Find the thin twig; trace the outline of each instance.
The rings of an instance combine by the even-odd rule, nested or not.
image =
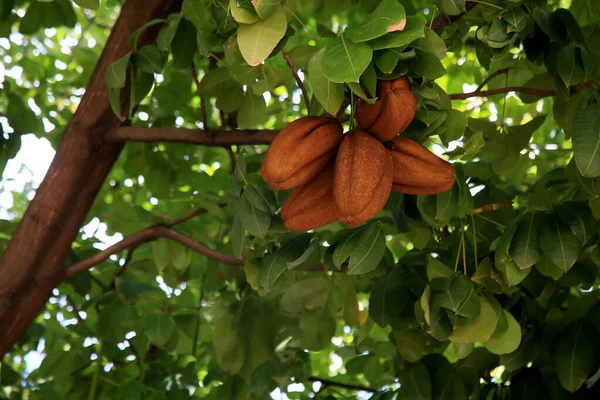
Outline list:
[[[542,90],[533,88],[523,87],[504,87],[506,88],[491,89],[486,91],[476,90],[472,92],[466,93],[449,94],[450,100],[462,100],[467,99],[473,97],[485,97],[498,94],[503,94],[511,92],[515,92],[533,95],[533,96],[546,97],[556,96],[557,92],[554,90]]]
[[[461,224],[462,228],[461,233],[462,251],[463,265],[463,271],[464,275],[467,275],[467,270],[466,249],[465,228],[464,219],[461,219]]]
[[[507,74],[508,76],[508,72],[513,68],[511,67],[506,67],[508,68],[501,69],[495,72],[490,75],[477,87],[475,91],[481,91],[486,84],[487,84],[493,79],[498,76],[503,74]]]
[[[197,349],[197,344],[199,336],[200,326],[200,312],[202,305],[204,294],[205,285],[206,277],[206,271],[203,275],[200,292],[199,301],[199,308],[196,323],[194,334],[193,346],[192,349],[192,354],[195,358],[196,355]]]
[[[478,214],[480,213],[493,211],[499,209],[508,207],[512,207],[513,203],[512,201],[507,201],[509,202],[504,202],[498,203],[488,204],[472,210],[471,214]]]
[[[285,60],[290,68],[299,88],[301,89],[304,100],[307,110],[308,115],[310,115],[310,102],[307,91],[304,84],[300,78],[297,69],[286,50],[282,47],[281,52]]]
[[[197,72],[194,61],[191,65],[191,71],[193,79],[195,83],[197,93],[199,97],[200,102],[201,116],[204,130],[208,130],[208,121],[207,117],[206,104],[203,96],[200,90],[200,82],[197,76]]]
[[[312,382],[319,382],[325,385],[338,387],[351,390],[363,391],[372,393],[376,393],[378,391],[375,389],[359,385],[351,384],[344,383],[322,378],[312,376],[307,379]]]
[[[475,266],[477,269],[478,261],[478,257],[477,240],[477,236],[475,222],[473,214],[471,214],[471,219],[473,230],[473,236],[474,250]]]

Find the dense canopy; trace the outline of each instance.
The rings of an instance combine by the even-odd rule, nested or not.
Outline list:
[[[600,140],[600,3],[592,0],[0,0],[0,355],[0,399],[459,399],[600,399],[600,305],[599,298]],[[456,178],[451,189],[430,195],[396,184],[381,212],[356,228],[338,221],[304,232],[289,232],[280,208],[293,190],[273,190],[261,176],[261,166],[270,143],[287,124],[306,116],[336,117],[348,138],[356,127],[357,105],[384,101],[380,83],[402,77],[415,98],[416,112],[401,133],[452,164]],[[427,157],[405,170],[432,180],[413,183],[433,188],[445,163]],[[366,154],[359,165],[348,163],[346,181],[359,180],[360,169],[382,168]],[[406,116],[412,102],[389,99],[391,112]],[[55,156],[43,181],[44,161]],[[395,148],[385,137],[381,152]],[[330,152],[315,141],[315,151]]]

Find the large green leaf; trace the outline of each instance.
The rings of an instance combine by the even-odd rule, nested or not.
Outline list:
[[[144,327],[145,333],[151,342],[160,347],[166,344],[170,340],[175,328],[175,323],[171,317],[163,313],[158,313],[146,317],[144,321]]]
[[[417,50],[416,53],[416,57],[407,61],[410,70],[428,79],[436,79],[446,74],[446,69],[435,54],[429,51]]]
[[[567,88],[574,85],[584,82],[586,78],[586,76],[581,57],[580,49],[570,44],[569,46],[563,47],[558,55],[557,64],[557,71]]]
[[[332,82],[323,75],[322,70],[323,57],[325,50],[322,49],[312,57],[308,63],[308,77],[315,96],[319,102],[327,112],[333,115],[337,114],[342,104],[344,97],[345,88],[343,84]]]
[[[348,266],[348,274],[354,275],[367,273],[375,269],[383,258],[386,247],[385,235],[381,224],[377,223],[367,228],[361,235],[357,246],[350,255]]]
[[[541,252],[538,241],[538,234],[539,222],[534,211],[523,215],[516,230],[515,234],[512,239],[509,252],[514,261],[520,268],[525,269],[530,267],[536,263],[541,257]]]
[[[446,55],[446,46],[444,42],[434,31],[427,27],[424,27],[424,38],[419,38],[409,45],[414,49],[434,53],[439,59],[443,59]]]
[[[576,113],[573,122],[573,148],[575,161],[578,169],[583,177],[595,177],[600,176],[600,104],[592,104],[585,109]]]
[[[238,44],[242,55],[248,64],[252,66],[260,65],[270,55],[284,35],[287,29],[287,20],[285,14],[279,5],[273,12],[271,16],[262,21],[259,21],[252,24],[241,24],[238,29]]]
[[[361,75],[370,63],[372,58],[372,49],[366,43],[353,43],[343,34],[331,40],[327,46],[321,62],[321,70],[325,78],[333,82],[341,83],[348,82],[354,82],[358,83]]]
[[[539,238],[541,251],[556,265],[566,272],[573,266],[578,257],[581,246],[581,243],[575,234],[554,214],[546,214],[540,228],[540,236]]]
[[[345,32],[347,38],[354,42],[363,42],[377,38],[389,32],[401,31],[405,28],[406,20],[406,14],[403,6],[396,0],[383,0],[371,14],[357,27],[349,26]]]
[[[261,262],[260,283],[265,289],[269,289],[288,268],[288,263],[300,258],[310,243],[310,235],[304,234],[295,238],[273,253],[264,257]]]
[[[508,327],[503,331],[498,333],[498,328],[488,341],[484,343],[484,346],[491,352],[495,354],[506,354],[514,352],[519,346],[521,342],[521,328],[519,324],[509,312],[503,309],[502,311],[507,321]]]
[[[496,328],[498,320],[498,315],[492,306],[485,298],[478,296],[478,300],[480,304],[480,313],[465,325],[455,327],[449,338],[452,342],[461,343],[468,343],[485,342],[489,340],[493,334]]]
[[[581,322],[568,328],[566,333],[563,334],[556,347],[556,352],[554,356],[556,370],[561,384],[563,388],[572,393],[576,392],[584,383],[593,371],[597,363],[596,353],[597,345],[597,333],[595,329],[585,323]]]

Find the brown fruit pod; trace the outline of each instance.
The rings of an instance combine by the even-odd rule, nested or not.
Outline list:
[[[340,145],[336,159],[333,189],[333,193],[336,209],[336,216],[340,221],[352,226],[357,226],[375,216],[385,205],[390,194],[393,176],[393,160],[391,154],[380,141],[361,130],[347,134]]]
[[[410,83],[406,77],[404,76],[391,81],[379,81],[377,86],[378,88],[378,98],[374,104],[370,104],[362,99],[357,102],[356,117],[356,121],[359,127],[384,142],[391,140],[406,129],[414,118],[417,106],[417,99],[413,94],[410,87]]]
[[[295,189],[282,205],[281,214],[285,227],[289,230],[295,232],[303,232],[323,226],[336,221],[335,210],[333,196],[333,175],[334,177],[333,163],[332,163],[324,169],[310,182]]]
[[[393,139],[393,149],[387,151],[392,155],[394,164],[393,171],[393,189],[406,194],[435,194],[444,192],[450,189],[454,185],[455,177],[455,170],[451,164],[435,155],[425,147],[413,140],[402,137],[397,137]]]
[[[335,157],[337,148],[343,137],[343,128],[336,119],[325,117],[303,117],[289,124],[276,136],[265,155],[261,169],[262,179],[275,190],[290,189],[309,182]]]

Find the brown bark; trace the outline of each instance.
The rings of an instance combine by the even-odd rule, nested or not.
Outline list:
[[[152,19],[163,18],[180,9],[182,0],[149,1],[145,0],[127,0],[106,44],[105,48],[97,64],[78,109],[67,128],[48,172],[13,236],[0,263],[0,358],[24,332],[43,307],[52,291],[66,276],[65,261],[74,240],[100,188],[122,149],[122,144],[104,143],[103,137],[105,130],[122,125],[110,109],[108,89],[104,81],[107,69],[116,60],[130,51],[128,40],[133,32]],[[139,40],[140,46],[154,41],[160,27],[156,26],[147,30]],[[122,98],[123,102],[129,100],[125,90]]]

